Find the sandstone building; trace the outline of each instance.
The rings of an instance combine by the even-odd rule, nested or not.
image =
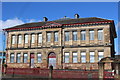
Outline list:
[[[4,29],[7,33],[7,45],[6,49],[7,57],[6,64],[7,62],[8,67],[25,68],[33,68],[31,67],[40,68],[49,68],[50,65],[53,65],[54,69],[98,69],[98,64],[97,64],[99,60],[104,57],[114,57],[115,52],[114,47],[114,38],[116,38],[116,34],[114,22],[115,21],[106,19],[94,17],[84,18],[79,18],[79,14],[75,14],[75,19],[66,18],[66,17],[63,18],[58,20],[50,21],[45,17],[43,22],[29,23],[24,24],[5,29]],[[106,64],[106,69],[111,69],[111,64]]]

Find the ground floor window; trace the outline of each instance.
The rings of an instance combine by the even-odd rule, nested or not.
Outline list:
[[[14,63],[14,53],[11,53],[10,56],[10,63]]]
[[[65,57],[64,61],[65,63],[69,63],[69,53],[65,53]]]
[[[20,63],[21,57],[20,55],[22,54],[18,53],[17,56],[17,63]]]
[[[38,53],[37,56],[37,62],[39,63],[43,62],[42,61],[41,53]]]
[[[25,53],[24,52],[23,63],[27,63],[28,59],[28,55],[29,54]]]
[[[81,63],[86,63],[86,52],[81,52]]]
[[[77,52],[73,52],[73,63],[77,63],[78,62],[77,59]]]

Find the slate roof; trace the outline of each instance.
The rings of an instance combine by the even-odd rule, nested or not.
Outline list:
[[[60,24],[69,24],[82,23],[94,22],[107,21],[113,21],[111,20],[101,18],[93,17],[88,17],[90,18],[85,18],[71,19],[63,19],[50,21],[42,22],[28,23],[20,25],[15,26],[13,27],[7,28],[5,29],[19,28],[33,27],[40,26],[46,26],[44,25],[50,22],[54,22]]]

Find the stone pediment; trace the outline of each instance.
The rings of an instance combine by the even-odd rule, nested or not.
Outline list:
[[[44,25],[46,26],[63,26],[61,24],[53,22],[49,22]]]

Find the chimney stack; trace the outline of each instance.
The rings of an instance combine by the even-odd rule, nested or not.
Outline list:
[[[48,20],[48,18],[47,17],[43,17],[43,20],[44,22]]]
[[[80,15],[76,14],[74,15],[75,19],[78,19],[80,17],[78,16]]]

